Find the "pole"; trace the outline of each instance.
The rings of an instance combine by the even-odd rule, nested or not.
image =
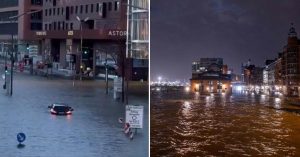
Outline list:
[[[76,75],[75,70],[75,66],[73,70],[73,68],[74,64],[72,62],[71,64],[71,70],[73,74],[73,88],[75,85],[75,73]]]
[[[120,46],[121,50],[120,53],[121,51],[122,61],[122,103],[124,103],[125,91],[124,92],[125,87],[124,89],[125,74],[125,57],[123,52],[122,51],[122,46]],[[123,43],[121,42],[120,42],[121,44]]]
[[[13,71],[14,57],[13,52],[14,54],[14,45],[13,32],[11,35],[12,38],[11,45],[12,43],[11,48],[11,72],[10,77],[11,75],[10,80],[10,96],[12,96],[13,92]],[[12,21],[11,22],[12,24]]]
[[[7,72],[6,74],[7,66],[7,51],[6,49],[5,56],[5,74],[4,72],[5,78],[5,87],[7,90]]]
[[[107,60],[107,52],[106,50],[106,54],[105,65],[105,73],[106,71],[105,75],[106,87],[106,94],[108,94],[108,73]]]
[[[82,69],[83,71],[82,67],[83,69],[82,64],[82,60],[83,46],[83,40],[82,25],[82,21],[80,21],[80,27],[81,37],[81,41],[80,46],[81,44],[80,57],[80,80],[82,80]]]

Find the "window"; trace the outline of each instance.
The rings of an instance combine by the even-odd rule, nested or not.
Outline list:
[[[53,8],[53,15],[55,15],[55,10],[57,9]]]
[[[73,23],[70,23],[70,30],[73,30]]]
[[[57,29],[60,30],[61,25],[60,24],[62,23],[58,22],[58,24]]]
[[[69,27],[67,26],[69,26],[67,22],[66,25],[66,30],[69,30]]]
[[[61,12],[63,13],[60,14],[64,15],[64,8],[61,8]]]
[[[115,11],[119,10],[119,2],[117,1],[115,1],[114,11],[115,9]]]
[[[45,28],[43,29],[47,30],[48,29],[48,25],[46,24],[45,23]]]
[[[51,16],[51,11],[53,10],[49,9],[49,16]]]
[[[31,30],[42,30],[42,23],[31,23]]]
[[[31,0],[31,4],[34,5],[42,5],[42,0]]]
[[[91,8],[90,12],[93,13],[94,6],[95,5],[91,4]]]
[[[62,22],[62,28],[64,31],[65,27],[65,22]]]
[[[112,2],[109,2],[108,5],[108,10],[111,11],[112,9]]]
[[[45,8],[45,16],[47,16],[48,12],[47,8],[46,10]]]
[[[60,15],[60,8],[57,8],[57,14]]]
[[[98,2],[96,5],[96,12],[98,13],[99,12],[100,4]]]
[[[75,14],[79,13],[78,12],[78,6],[76,6],[75,9]]]
[[[54,22],[53,25],[53,30],[56,30],[56,22]]]
[[[74,8],[75,7],[71,6],[70,14],[73,14]]]
[[[83,5],[81,5],[80,8],[80,12],[82,15],[83,11]]]
[[[86,12],[87,14],[88,12],[88,6],[87,4],[85,8]]]
[[[53,25],[49,24],[49,30],[51,30],[52,26]]]

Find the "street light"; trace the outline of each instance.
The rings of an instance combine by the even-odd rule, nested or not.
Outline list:
[[[10,81],[10,96],[12,96],[13,92],[13,74],[14,58],[14,41],[13,32],[11,35],[12,38],[10,39],[12,40],[11,43],[11,72],[10,76],[11,74]],[[38,10],[25,12],[22,14],[21,14],[14,16],[9,17],[7,18],[11,20],[10,21],[12,24],[14,19],[18,20],[19,17],[23,17],[22,16],[31,14],[36,13],[42,11],[42,9]],[[6,78],[5,80],[5,86],[6,84]]]
[[[89,17],[87,17],[84,19],[82,19],[78,16],[76,16],[76,18],[80,23],[80,33],[81,31],[80,37],[80,41],[81,39],[80,44],[81,49],[80,52],[80,80],[82,80],[82,72],[83,68],[82,61],[83,45],[83,35],[82,31],[83,31],[82,27],[82,23],[88,21],[89,19]]]

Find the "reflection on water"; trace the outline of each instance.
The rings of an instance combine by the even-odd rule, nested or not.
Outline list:
[[[235,95],[231,96],[223,95],[209,95],[203,96],[198,94],[174,93],[169,91],[168,93],[158,92],[151,93],[151,156],[246,156],[300,156],[300,117],[298,113],[300,107],[293,107],[288,105],[280,98],[276,98],[265,95]]]

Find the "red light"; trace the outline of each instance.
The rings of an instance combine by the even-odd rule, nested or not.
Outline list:
[[[52,109],[50,111],[51,113],[56,114],[57,112]]]

